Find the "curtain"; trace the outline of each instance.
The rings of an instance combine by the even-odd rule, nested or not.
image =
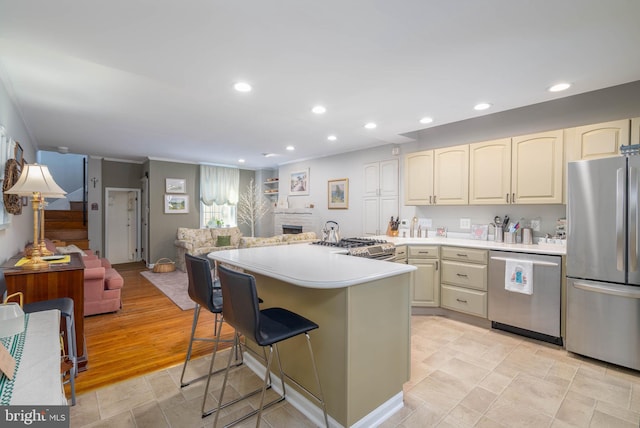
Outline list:
[[[201,165],[200,172],[200,192],[201,200],[205,205],[210,206],[213,204],[220,205],[235,205],[238,203],[239,185],[239,169],[213,166]]]

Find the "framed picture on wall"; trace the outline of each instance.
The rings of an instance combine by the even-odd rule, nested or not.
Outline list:
[[[300,171],[292,172],[290,176],[290,195],[309,195],[309,169],[305,169]]]
[[[189,195],[177,195],[165,194],[164,201],[164,214],[170,214],[189,213]]]
[[[328,209],[348,209],[348,178],[344,178],[340,179],[330,180],[328,182]]]
[[[165,183],[165,189],[166,193],[186,193],[186,179],[166,178]]]

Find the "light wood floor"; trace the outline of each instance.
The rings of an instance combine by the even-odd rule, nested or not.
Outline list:
[[[122,292],[123,308],[116,313],[91,316],[85,318],[85,340],[89,357],[88,370],[79,374],[76,379],[76,391],[77,395],[124,380],[173,366],[184,361],[190,335],[193,316],[193,310],[183,311],[139,273],[147,269],[142,262],[114,266],[124,279],[124,286]],[[196,337],[213,337],[214,315],[203,309],[196,333]],[[197,357],[212,353],[213,343],[195,342],[193,356]],[[232,330],[225,323],[222,334],[228,337],[232,335]]]

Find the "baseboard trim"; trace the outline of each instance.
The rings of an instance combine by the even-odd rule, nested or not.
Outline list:
[[[375,409],[370,413],[351,426],[354,428],[365,428],[378,426],[388,419],[391,415],[403,407],[403,391],[400,392]],[[324,426],[324,416],[321,408],[308,399],[294,388],[290,387],[287,390],[286,400],[299,411],[312,421],[312,423],[318,426]],[[248,352],[244,352],[244,362],[248,368],[258,375],[262,379],[264,379],[266,368],[255,356]],[[272,388],[281,395],[282,393],[281,383],[280,378],[272,373]],[[329,425],[333,428],[342,428],[344,427],[329,415]]]

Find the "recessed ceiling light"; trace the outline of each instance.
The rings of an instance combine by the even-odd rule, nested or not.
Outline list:
[[[367,129],[375,129],[377,126],[377,124],[373,122],[370,122],[366,124],[363,126]]]
[[[238,159],[239,164],[240,163],[244,163],[245,161],[245,159]]]
[[[333,135],[330,135],[326,138],[330,141],[335,141],[337,140],[337,136]]]
[[[252,89],[251,85],[245,82],[236,82],[238,83],[234,84],[234,89],[240,92],[250,92]]]
[[[422,117],[419,122],[423,124],[433,123],[433,118],[429,117]]]
[[[563,91],[569,88],[572,85],[569,83],[559,83],[552,86],[548,89],[548,91],[553,92],[558,92]]]
[[[474,109],[479,111],[484,110],[485,110],[491,107],[491,104],[489,103],[479,103],[474,106]]]
[[[291,145],[288,145],[286,148],[286,150],[290,151],[294,151],[295,149],[295,147]]]
[[[317,105],[312,108],[312,112],[316,114],[323,114],[326,112],[326,108],[323,106],[321,105]]]

